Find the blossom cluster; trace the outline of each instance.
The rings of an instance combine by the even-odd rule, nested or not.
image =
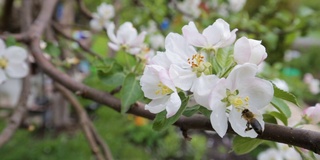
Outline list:
[[[90,26],[93,30],[100,31],[104,28],[110,23],[110,19],[114,18],[115,12],[113,5],[108,4],[106,3],[102,3],[101,5],[97,7],[97,12],[92,14],[93,18],[90,22]]]
[[[25,60],[27,59],[27,51],[24,49],[20,47],[16,46],[11,46],[7,48],[3,40],[1,38],[0,41],[0,84],[1,84],[6,81],[8,77],[13,78],[21,78],[25,77],[28,73],[29,71],[28,66]]]
[[[264,123],[261,112],[262,108],[269,104],[273,96],[273,87],[270,82],[257,77],[258,66],[267,56],[265,47],[261,45],[261,41],[250,39],[246,37],[241,37],[236,42],[236,35],[237,29],[230,30],[229,24],[222,19],[217,19],[214,23],[206,28],[200,34],[194,22],[191,22],[182,28],[182,35],[175,33],[169,33],[165,39],[165,51],[158,51],[156,55],[152,58],[150,64],[146,65],[145,69],[140,81],[145,96],[152,101],[144,107],[152,113],[159,113],[165,110],[167,118],[171,117],[176,114],[181,105],[181,100],[178,94],[180,92],[192,93],[194,100],[200,105],[211,111],[210,120],[213,127],[219,136],[223,137],[226,133],[229,121],[234,131],[240,135],[246,137],[256,137],[258,134],[253,130],[247,130],[249,120],[245,118],[242,112],[247,109],[253,114],[253,118],[258,121],[263,131],[264,127]],[[233,52],[232,65],[223,66],[219,61],[218,54],[225,54],[219,51],[226,49],[230,49],[233,45]],[[214,66],[218,66],[220,70],[216,70]]]

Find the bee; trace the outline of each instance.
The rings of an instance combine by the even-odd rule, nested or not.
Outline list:
[[[250,131],[248,130],[254,129],[257,134],[261,135],[262,133],[262,129],[261,125],[255,117],[254,119],[254,114],[249,110],[248,109],[244,109],[242,112],[242,116],[240,117],[243,117],[247,122],[245,131]]]

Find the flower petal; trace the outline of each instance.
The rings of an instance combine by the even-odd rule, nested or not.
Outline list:
[[[115,43],[119,45],[120,43],[117,38],[115,34],[115,24],[112,22],[108,25],[107,30],[107,34],[110,40]]]
[[[126,22],[120,26],[117,32],[117,38],[119,41],[121,43],[131,45],[129,44],[133,43],[136,38],[138,33],[137,32],[137,31],[133,26],[131,22]]]
[[[221,106],[214,106],[212,112],[210,116],[210,121],[213,128],[218,134],[221,138],[222,137],[226,134],[228,127],[228,123],[227,116],[225,110],[226,112],[226,107],[223,105],[219,105]]]
[[[200,34],[195,25],[194,22],[189,22],[189,24],[184,26],[182,29],[182,32],[184,37],[187,41],[190,44],[197,47],[205,47],[206,45],[206,41],[205,37],[201,34]]]
[[[191,89],[193,83],[197,76],[196,75],[192,70],[184,69],[174,64],[170,65],[169,74],[174,84],[174,85],[183,90],[186,91]]]
[[[6,45],[4,41],[1,39],[0,40],[0,52],[5,50],[6,49]]]
[[[0,84],[4,83],[7,78],[4,71],[1,69],[0,70]],[[0,40],[1,40],[1,39],[0,38]]]
[[[247,122],[244,118],[240,117],[242,116],[242,113],[236,109],[234,108],[233,107],[229,114],[229,119],[231,126],[236,133],[243,137],[249,137],[253,138],[257,137],[258,134],[253,130],[255,129],[248,130],[250,131],[245,131]]]
[[[258,109],[260,109],[264,107],[269,104],[273,97],[274,92],[272,84],[270,82],[259,78],[254,77],[248,79],[244,82],[238,87],[239,91],[239,96],[244,97],[248,96],[249,98],[249,106],[254,107]]]
[[[170,97],[168,96],[164,96],[164,97],[157,99],[152,100],[149,104],[145,105],[145,109],[150,111],[152,113],[156,114],[162,112],[164,109],[165,111],[167,101],[168,101]]]
[[[227,78],[227,88],[228,88],[232,91],[239,88],[242,84],[248,81],[248,78],[256,77],[255,76],[257,72],[257,68],[258,69],[256,65],[248,63],[245,63],[247,64],[239,65],[235,66]]]
[[[209,106],[210,94],[212,90],[217,83],[219,79],[217,76],[213,75],[206,75],[202,74],[200,77],[195,80],[191,90],[192,91],[196,102],[201,105],[207,108],[211,108]]]
[[[22,78],[26,76],[29,72],[29,69],[27,63],[23,62],[21,63],[9,63],[6,69],[5,70],[9,77],[14,78]]]
[[[8,61],[15,63],[20,63],[24,61],[25,59],[26,61],[27,55],[28,55],[26,50],[24,48],[15,46],[10,46],[12,47],[7,48],[4,54],[2,55],[8,59]]]
[[[171,94],[169,99],[166,105],[166,109],[167,113],[166,117],[168,118],[176,114],[179,109],[181,105],[181,100],[177,92],[175,92]]]

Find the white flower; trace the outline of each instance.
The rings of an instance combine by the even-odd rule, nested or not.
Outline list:
[[[113,18],[115,14],[114,7],[111,5],[105,4],[107,3],[102,3],[97,9],[97,13],[94,13],[92,14],[93,18],[90,22],[90,27],[95,30],[98,31],[102,30],[105,26],[107,26],[110,20],[111,19]]]
[[[29,69],[27,64],[25,61],[27,57],[27,51],[21,47],[13,46],[6,48],[5,43],[0,38],[0,84],[4,82],[7,78],[7,76],[13,78],[21,78],[25,77],[28,73]]]
[[[237,12],[241,10],[244,6],[246,4],[246,0],[228,0],[229,2],[229,7],[233,12]]]
[[[181,101],[179,97],[176,89],[168,74],[168,71],[164,68],[160,66],[156,65],[147,65],[141,78],[140,83],[141,86],[145,96],[146,97],[152,100],[150,103],[145,106],[145,109],[150,111],[152,113],[158,113],[164,110],[168,111],[166,116],[167,118],[173,116],[178,111],[180,106],[181,106]]]
[[[265,151],[260,153],[257,158],[259,160],[283,160],[282,155],[281,157],[281,152],[279,150],[272,148],[270,149],[269,149]]]
[[[247,122],[242,116],[242,110],[247,109],[253,113],[255,117],[261,125],[263,131],[264,127],[264,122],[262,116],[258,111],[269,104],[273,96],[273,87],[271,83],[265,80],[255,77],[257,70],[257,66],[252,64],[247,63],[245,64],[236,66],[230,73],[226,79],[222,79],[216,84],[211,93],[210,98],[210,106],[212,113],[210,118],[212,126],[219,135],[219,136],[223,137],[227,131],[228,123],[227,124],[228,117],[226,113],[226,109],[230,104],[232,107],[229,114],[229,119],[231,126],[235,132],[244,137],[256,137],[257,133],[253,130],[245,131]]]
[[[152,48],[155,49],[164,48],[164,43],[165,39],[163,35],[159,34],[154,34],[149,36],[151,37],[149,38],[150,42]]]
[[[261,41],[253,40],[254,39],[249,39],[245,37],[242,37],[236,41],[234,47],[234,58],[235,60],[238,64],[251,63],[258,65],[267,57],[267,55],[265,47],[262,44],[261,46]]]
[[[196,18],[198,18],[200,16],[201,12],[201,9],[200,11],[199,6],[201,2],[201,0],[185,0],[179,3],[177,3],[177,7],[184,13],[188,13],[188,16],[184,16],[184,19],[189,20]],[[189,15],[192,15],[192,17],[189,17]]]
[[[319,80],[314,78],[312,74],[308,73],[304,75],[304,81],[308,86],[309,87],[309,91],[313,94],[318,94],[320,91],[320,87],[319,89],[320,82]]]
[[[190,23],[182,28],[183,36],[186,38],[187,42],[194,46],[199,47],[201,47],[207,49],[212,49],[216,50],[216,49],[225,47],[230,45],[235,41],[237,29],[234,29],[230,32],[229,24],[222,19],[217,19],[213,24],[204,29],[202,33],[199,33],[194,23],[195,22],[188,22]]]
[[[107,33],[111,42],[108,42],[109,47],[114,50],[117,51],[121,49],[123,49],[133,55],[138,54],[143,46],[144,45],[143,42],[145,38],[146,32],[142,32],[138,35],[137,31],[133,26],[131,22],[126,22],[120,26],[115,35],[115,32],[114,34],[115,27],[114,23],[109,24],[107,29]]]
[[[308,119],[309,119],[311,124],[316,124],[320,123],[320,103],[317,103],[315,106],[309,107],[304,110],[304,113]]]
[[[165,40],[165,50],[166,48],[165,54],[171,63],[169,70],[169,74],[175,85],[177,87],[185,91],[190,90],[193,84],[197,77],[201,76],[202,72],[206,74],[210,73],[210,67],[211,69],[210,63],[208,63],[205,56],[201,54],[196,52],[196,50],[192,46],[188,44],[184,38],[180,35],[175,33],[170,33]]]

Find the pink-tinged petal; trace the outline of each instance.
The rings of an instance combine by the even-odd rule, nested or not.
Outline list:
[[[108,42],[108,46],[113,50],[116,51],[120,50],[120,46],[117,44],[110,42]]]
[[[203,30],[203,34],[206,39],[206,45],[203,47],[214,47],[218,42],[222,40],[222,35],[223,37],[222,33],[223,34],[216,22],[215,23],[209,26]]]
[[[162,97],[165,95],[157,94],[155,93],[159,90],[159,86],[160,80],[158,74],[158,72],[152,68],[152,66],[147,65],[145,68],[144,72],[140,80],[140,84],[142,88],[143,93],[144,91],[144,96],[150,99],[157,99]]]
[[[226,112],[226,107],[223,105],[219,105],[221,106],[214,106],[214,107],[210,116],[210,118],[211,124],[213,128],[217,133],[220,137],[222,137],[226,134],[228,127],[228,123],[227,116],[225,110]]]
[[[202,74],[200,77],[195,80],[191,90],[192,91],[196,102],[201,105],[207,108],[210,108],[209,103],[210,98],[210,93],[217,83],[219,79],[217,76],[213,75],[206,75]]]
[[[195,25],[194,22],[189,22],[189,24],[184,26],[182,29],[182,32],[184,37],[187,41],[188,43],[197,47],[202,47],[206,46],[206,41],[205,37],[201,34],[200,34]]]
[[[20,63],[26,60],[27,56],[28,55],[26,50],[23,48],[15,46],[10,46],[12,47],[7,48],[4,54],[2,55],[5,57],[11,62],[16,63]]]
[[[261,41],[253,40],[254,39],[249,39],[245,37],[241,37],[240,39],[236,41],[234,48],[234,58],[235,60],[238,64],[251,63],[258,65],[267,57],[267,55],[265,47],[262,44],[261,46]]]
[[[26,76],[29,72],[29,69],[27,63],[23,62],[19,63],[9,63],[6,69],[5,70],[9,77],[14,78],[22,78]]]
[[[232,91],[233,91],[237,89],[244,83],[248,81],[247,79],[250,78],[255,77],[255,76],[257,72],[257,68],[258,69],[256,65],[248,63],[245,63],[247,64],[239,65],[235,66],[227,78],[227,88],[228,88]]]
[[[109,24],[107,28],[107,32],[109,39],[113,42],[117,44],[121,44],[120,43],[117,38],[115,34],[115,25],[113,22]]]
[[[229,46],[234,43],[234,42],[236,38],[236,31],[237,33],[238,29],[233,29],[231,33],[230,32],[230,37],[227,39],[221,44],[220,45],[219,47],[221,48]]]
[[[258,78],[254,77],[248,79],[239,86],[239,96],[244,97],[248,96],[249,98],[249,105],[250,107],[254,107],[259,109],[263,108],[267,105],[269,104],[273,97],[274,91],[271,82]]]
[[[120,26],[117,32],[117,39],[118,39],[120,43],[126,44],[130,44],[134,41],[137,36],[137,31],[133,26],[131,22],[126,22]]]
[[[0,70],[0,85],[5,82],[7,78],[5,73],[1,68]],[[0,38],[0,40],[1,40],[1,39]]]
[[[309,107],[304,111],[306,115],[310,118],[312,124],[316,124],[320,122],[320,103],[318,103],[313,107]]]
[[[6,49],[6,45],[4,41],[1,39],[0,40],[0,52],[5,50]]]
[[[195,74],[192,70],[184,69],[176,65],[172,64],[170,67],[169,72],[170,77],[175,85],[177,87],[185,91],[190,90],[192,86],[193,82],[196,78],[196,72]]]
[[[169,99],[166,105],[166,109],[167,113],[166,117],[168,118],[171,117],[176,114],[179,109],[181,105],[181,100],[177,92],[175,92],[171,94]]]
[[[233,108],[232,109],[229,114],[229,121],[231,125],[231,126],[236,133],[243,137],[249,137],[253,138],[257,137],[258,134],[253,130],[255,129],[248,130],[250,131],[245,131],[247,122],[242,116],[242,111],[238,111],[237,109]],[[252,111],[254,113],[251,109],[250,111]],[[263,124],[264,126],[264,123]]]
[[[239,64],[243,64],[249,61],[250,56],[251,54],[251,50],[249,42],[247,38],[246,37],[242,37],[236,41],[234,47],[234,57],[235,61]]]
[[[131,44],[131,46],[134,46],[138,47],[142,46],[144,40],[147,33],[147,32],[144,31],[140,33]]]
[[[149,104],[145,105],[145,109],[150,111],[152,113],[156,114],[161,112],[166,109],[166,104],[168,101],[170,97],[168,96],[164,96],[164,97],[157,99],[153,99]]]

